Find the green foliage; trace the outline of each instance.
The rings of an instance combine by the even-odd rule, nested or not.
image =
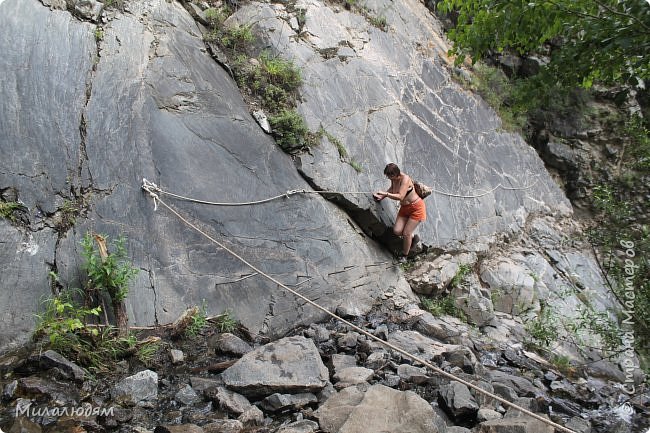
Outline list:
[[[191,315],[191,320],[189,324],[185,330],[185,335],[190,338],[194,338],[198,336],[203,329],[207,326],[207,318],[205,300],[202,306],[196,310],[196,314]]]
[[[645,119],[639,115],[633,115],[625,121],[624,129],[625,135],[629,137],[631,150],[630,155],[632,160],[631,163],[632,168],[644,173],[650,173],[650,127]]]
[[[300,71],[293,62],[273,55],[264,50],[256,60],[249,58],[255,38],[250,26],[224,28],[223,23],[232,12],[228,7],[206,9],[205,15],[210,24],[211,30],[205,37],[206,41],[217,43],[228,57],[238,86],[244,89],[244,94],[252,99],[269,113],[269,123],[273,130],[273,135],[281,148],[288,152],[295,152],[315,144],[314,136],[307,127],[304,120],[295,110],[298,91],[303,82]],[[304,25],[305,11],[298,10],[300,20]]]
[[[99,42],[103,40],[104,38],[104,32],[102,28],[101,27],[97,27],[94,32],[94,36],[96,41]]]
[[[471,266],[467,264],[461,264],[458,269],[456,273],[450,282],[451,287],[457,287],[461,285],[464,281],[466,277],[471,271]]]
[[[376,16],[370,16],[368,19],[371,24],[376,27],[384,31],[386,31],[387,27],[387,21],[386,17],[382,15],[383,16],[374,17]]]
[[[209,8],[204,11],[204,15],[207,20],[212,27],[218,27],[222,26],[224,22],[232,13],[231,9],[226,6],[216,8]]]
[[[8,219],[13,222],[17,221],[14,213],[16,210],[20,210],[23,206],[17,202],[0,202],[0,217],[3,218]]]
[[[532,338],[531,344],[543,348],[547,348],[558,339],[558,329],[557,320],[551,307],[541,302],[541,309],[537,317],[526,322],[525,329]]]
[[[314,134],[314,141],[318,142],[324,135],[328,139],[330,143],[334,145],[339,155],[340,160],[349,164],[357,173],[361,173],[363,170],[362,166],[357,162],[350,158],[347,150],[342,142],[336,137],[327,131],[321,126],[316,134]]]
[[[68,199],[65,199],[62,206],[59,209],[59,220],[56,227],[59,232],[64,232],[74,225],[76,222],[76,216],[80,213],[81,209],[80,205],[76,202]]]
[[[126,238],[120,237],[113,244],[112,252],[105,251],[106,256],[102,258],[102,253],[99,246],[96,247],[93,237],[90,233],[86,233],[81,243],[82,247],[81,255],[84,259],[83,268],[86,272],[88,277],[88,287],[92,290],[105,290],[114,302],[124,301],[128,293],[128,283],[137,275],[138,270],[132,266],[128,259],[124,245]],[[103,235],[95,235],[102,239],[107,240],[109,236]]]
[[[456,317],[466,322],[467,319],[463,311],[455,305],[455,298],[450,295],[447,295],[441,298],[434,298],[422,297],[420,298],[423,308],[436,317],[446,315]]]
[[[562,355],[555,355],[551,360],[551,362],[556,369],[566,376],[572,376],[575,372],[575,368],[571,364],[570,358],[566,356]]]
[[[64,353],[69,353],[75,345],[79,344],[79,335],[82,334],[98,336],[98,332],[96,328],[90,328],[85,325],[89,318],[98,317],[101,311],[101,307],[89,308],[85,308],[78,305],[74,300],[75,291],[69,291],[44,301],[45,308],[43,313],[37,315],[37,324],[35,332],[37,336],[43,335],[47,336],[51,347]]]
[[[237,323],[230,312],[231,311],[225,311],[224,313],[216,318],[216,326],[220,333],[230,333],[234,331],[237,327]]]
[[[358,161],[351,160],[347,163],[358,173],[362,173],[363,172],[363,168],[360,163],[356,162]]]
[[[252,90],[253,94],[258,96],[261,100],[263,107],[271,113],[276,115],[286,110],[291,110],[295,105],[298,90],[302,83],[302,79],[299,70],[291,61],[271,56],[268,52],[263,52],[258,59],[258,65],[252,68],[248,67],[238,68],[236,70],[240,78],[238,81],[243,85],[248,87]]]
[[[639,0],[538,0],[534,1],[462,0],[441,0],[437,6],[442,13],[456,11],[458,15],[457,26],[447,34],[454,43],[452,53],[458,55],[457,61],[461,63],[467,54],[475,61],[493,52],[513,51],[522,54],[541,50],[545,44],[553,44],[559,40],[563,41],[560,46],[554,46],[548,67],[561,82],[589,87],[595,82],[616,83],[631,82],[635,84],[633,77],[648,78],[650,73],[647,51],[650,40],[650,12],[647,3]]]
[[[632,214],[628,203],[618,199],[612,186],[608,184],[604,184],[602,185],[597,185],[593,188],[592,201],[595,209],[603,213],[616,224],[621,224]]]
[[[250,26],[237,26],[228,28],[227,28],[220,33],[219,40],[222,46],[233,51],[240,51],[246,49],[255,39]]]
[[[272,56],[267,51],[259,57],[262,69],[269,83],[279,86],[289,92],[295,91],[301,86],[302,82],[300,71],[291,61]]]
[[[306,125],[303,118],[294,110],[284,110],[278,114],[269,118],[269,122],[273,130],[273,134],[279,146],[284,150],[288,152],[296,151],[308,146],[308,138],[309,130]]]
[[[524,78],[508,78],[500,68],[488,66],[480,61],[473,66],[473,73],[469,82],[462,76],[454,76],[463,86],[481,95],[484,100],[498,113],[504,130],[511,131],[525,132],[531,122],[551,122],[556,118],[577,119],[582,125],[592,120],[592,114],[585,109],[587,103],[593,96],[585,89],[567,87],[563,85],[548,71],[544,71],[532,77]]]
[[[156,354],[160,349],[162,345],[160,342],[152,341],[146,341],[139,345],[135,354],[136,358],[146,366],[150,366]]]
[[[566,325],[567,330],[572,334],[576,335],[582,331],[586,331],[592,334],[600,337],[600,347],[607,352],[614,352],[621,347],[622,342],[621,337],[621,328],[610,318],[606,312],[600,311],[595,311],[589,304],[585,307],[579,309],[579,315],[570,323]]]

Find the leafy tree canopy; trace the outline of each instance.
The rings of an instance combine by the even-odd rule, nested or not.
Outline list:
[[[452,53],[458,55],[457,61],[461,63],[468,54],[474,62],[491,52],[509,50],[523,54],[535,52],[548,43],[552,47],[548,67],[555,77],[568,85],[577,84],[588,88],[595,82],[636,84],[636,79],[650,79],[650,2],[646,0],[441,0],[437,6],[439,11],[448,13],[454,11],[458,14],[457,26],[447,34],[455,44]]]

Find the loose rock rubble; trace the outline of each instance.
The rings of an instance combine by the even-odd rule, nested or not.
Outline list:
[[[0,360],[2,393],[1,428],[9,432],[145,432],[240,433],[246,432],[291,433],[366,433],[372,431],[404,432],[553,433],[553,428],[459,382],[449,380],[346,325],[334,320],[294,330],[293,335],[265,344],[209,329],[194,340],[169,339],[148,367],[133,360],[113,374],[94,377],[52,350],[27,356],[7,356]],[[568,377],[535,355],[517,346],[499,345],[455,318],[434,316],[399,296],[388,295],[370,314],[353,318],[354,323],[396,346],[484,390],[580,432],[627,432],[631,425],[610,411],[620,406],[620,391],[612,380],[589,377],[584,371]],[[630,410],[640,413],[647,410],[648,399],[636,399],[629,403]],[[216,362],[232,361],[231,366],[219,373],[211,371]],[[111,413],[92,413],[107,408]],[[395,309],[396,302],[404,307]]]

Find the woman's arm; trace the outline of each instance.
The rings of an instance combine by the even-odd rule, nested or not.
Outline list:
[[[394,189],[392,184],[391,187],[387,192],[382,191],[378,191],[377,194],[381,196],[381,198],[387,197],[391,199],[400,201],[404,199],[407,194],[408,188],[410,181],[410,177],[407,175],[403,175],[402,183],[401,181],[398,191],[393,192]]]

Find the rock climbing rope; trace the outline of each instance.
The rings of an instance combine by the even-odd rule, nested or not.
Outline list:
[[[410,353],[376,336],[341,317],[332,312],[264,272],[231,249],[224,244],[202,230],[161,199],[159,195],[162,191],[153,183],[143,179],[142,187],[154,201],[156,210],[159,203],[189,227],[247,266],[259,275],[270,281],[315,308],[346,325],[363,335],[415,362],[422,364],[430,370],[446,378],[460,383],[507,406],[511,407],[560,431],[568,433],[577,433],[572,430],[556,423],[545,417],[522,407],[448,372],[447,372],[425,360]],[[268,201],[287,195],[283,194],[264,200]],[[177,196],[180,198],[195,202],[197,200]],[[293,190],[287,192],[296,193],[305,190]],[[256,204],[264,201],[250,202],[248,204]],[[204,204],[214,204],[212,201]]]

